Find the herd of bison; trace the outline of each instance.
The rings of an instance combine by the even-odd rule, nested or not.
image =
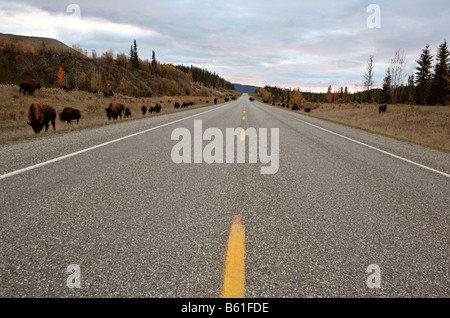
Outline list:
[[[55,122],[57,115],[55,108],[49,105],[42,105],[44,104],[34,102],[29,106],[28,115],[28,125],[30,125],[35,133],[39,134],[44,128],[47,133],[50,123],[55,131]],[[106,116],[109,120],[115,120],[123,118],[131,117],[131,110],[120,103],[109,103],[109,107],[105,108]],[[81,117],[81,113],[78,109],[70,107],[65,107],[62,112],[59,113],[60,120],[68,123],[69,124],[74,120],[78,124]],[[41,84],[34,80],[31,80],[20,84],[19,93],[33,95],[35,91],[41,89]],[[142,115],[149,113],[159,113],[162,107],[158,102],[155,106],[149,107],[143,105],[141,109]],[[177,101],[173,106],[175,109],[184,108],[195,105],[195,102],[184,102],[181,104]],[[103,93],[106,99],[114,96],[113,90],[105,90]],[[63,90],[70,92],[71,90],[70,86],[64,85]],[[218,101],[216,97],[213,104],[217,104]],[[98,93],[98,91],[93,91],[94,95]],[[229,101],[229,98],[225,98],[225,101]],[[166,101],[170,104],[170,100]]]
[[[28,115],[28,123],[36,134],[40,133],[45,128],[45,132],[48,131],[50,122],[52,124],[53,130],[55,130],[56,110],[51,106],[34,102],[29,106]],[[118,118],[122,119],[122,115],[126,118],[131,116],[131,110],[120,103],[109,103],[109,107],[105,108],[106,115],[109,120],[117,120]],[[68,123],[69,124],[74,120],[78,124],[81,117],[81,113],[78,109],[70,107],[65,107],[62,112],[59,113],[60,120]],[[19,89],[19,93],[33,95],[35,91],[41,89],[41,84],[34,80],[29,80],[31,81],[21,83]],[[158,103],[152,107],[142,106],[141,111],[143,116],[147,113],[159,113],[161,110],[161,105]],[[181,104],[177,102],[173,105],[175,109],[186,108],[195,104],[194,102],[185,102]],[[301,108],[297,104],[291,105],[284,103],[278,104],[278,106],[296,111],[297,111]],[[114,96],[113,90],[105,90],[103,93],[106,99]],[[386,104],[379,106],[379,113],[386,112],[387,108]],[[269,104],[276,105],[276,103],[267,100],[263,100],[264,103]],[[62,88],[68,92],[72,89],[66,85]],[[303,108],[305,112],[311,112],[311,108],[308,107]],[[254,97],[248,98],[251,102],[255,101]],[[224,102],[228,102],[230,98],[226,97]],[[218,101],[216,97],[213,104],[217,104]],[[235,100],[237,99],[234,95],[231,99]],[[92,93],[96,94],[99,92],[95,91]],[[172,103],[169,99],[168,104]]]

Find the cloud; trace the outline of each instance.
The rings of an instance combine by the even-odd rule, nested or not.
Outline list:
[[[369,29],[366,24],[369,14],[366,10],[371,1],[350,0],[344,1],[325,0],[319,1],[280,0],[276,2],[265,0],[196,1],[192,0],[140,1],[76,1],[81,9],[81,20],[72,20],[66,10],[67,5],[55,0],[8,2],[0,0],[0,24],[3,32],[54,37],[69,45],[75,43],[88,50],[95,49],[100,52],[112,49],[116,52],[127,52],[134,39],[138,41],[138,50],[141,58],[150,58],[154,49],[158,60],[167,63],[193,65],[209,68],[229,80],[240,80],[243,84],[266,85],[317,89],[317,87],[362,85],[365,66],[370,55],[374,55],[375,69],[375,83],[380,86],[388,64],[397,49],[405,50],[408,66],[411,70],[422,49],[429,43],[435,48],[444,41],[448,28],[447,21],[450,9],[446,0],[412,1],[401,0],[395,1],[381,0],[375,1],[381,9],[381,29]]]

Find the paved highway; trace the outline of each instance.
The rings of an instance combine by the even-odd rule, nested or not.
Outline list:
[[[237,100],[225,104],[66,133],[0,145],[0,297],[149,297],[210,298],[221,297],[230,229],[237,215],[245,231],[245,298],[358,297],[449,297],[449,247],[450,165],[449,154],[350,128],[248,100],[248,96],[244,95]],[[261,174],[262,163],[174,163],[171,156],[172,148],[179,142],[170,139],[175,128],[186,128],[193,134],[195,120],[201,120],[203,129],[218,128],[225,133],[227,128],[279,128],[279,168],[276,174]],[[75,272],[66,272],[70,264],[79,265],[79,288],[69,288],[68,279]]]

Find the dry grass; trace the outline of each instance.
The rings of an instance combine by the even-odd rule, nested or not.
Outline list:
[[[124,96],[117,94],[111,98],[105,98],[102,93],[96,95],[85,92],[72,92],[68,93],[60,89],[52,88],[44,88],[39,91],[35,92],[34,96],[19,94],[19,88],[15,85],[0,85],[0,143],[54,133],[51,124],[48,133],[35,134],[27,123],[28,108],[31,103],[36,102],[53,106],[59,114],[66,107],[74,107],[81,111],[82,117],[78,125],[74,122],[69,125],[65,122],[60,121],[58,114],[56,121],[56,133],[63,131],[68,131],[103,125],[116,123],[117,121],[108,120],[106,116],[105,109],[111,101],[121,103],[131,109],[132,114],[131,118],[124,119],[122,116],[122,121],[134,120],[144,118],[141,112],[141,108],[144,104],[148,107],[161,103],[162,108],[159,114],[151,114],[147,113],[145,117],[162,115],[185,110],[185,109],[175,109],[172,105],[176,102],[194,102],[195,106],[189,106],[189,109],[202,107],[214,104],[214,97],[194,96],[183,96],[144,98],[139,98]],[[220,98],[218,98],[219,103],[224,101]],[[170,99],[171,103],[167,103]]]
[[[450,106],[424,106],[402,105],[389,105],[386,113],[378,113],[378,105],[360,104],[316,104],[310,103],[303,106],[312,108],[312,112],[307,115],[347,125],[353,127],[416,143],[425,146],[447,152],[450,152]]]

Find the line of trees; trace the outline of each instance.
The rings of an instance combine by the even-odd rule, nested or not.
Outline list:
[[[450,101],[450,55],[446,40],[438,48],[435,56],[433,56],[429,45],[426,45],[419,57],[415,62],[414,70],[410,75],[405,71],[406,61],[405,53],[400,50],[396,51],[388,66],[381,88],[377,88],[374,82],[374,57],[370,55],[363,74],[364,84],[364,91],[349,93],[346,86],[333,89],[330,84],[326,92],[318,93],[302,92],[298,89],[289,89],[267,86],[256,90],[256,95],[270,102],[283,103],[290,103],[295,91],[295,100],[305,102],[342,103],[376,103],[430,105],[447,105]]]
[[[384,78],[382,86],[382,100],[379,102],[390,103],[405,103],[421,105],[446,105],[450,100],[449,80],[450,72],[450,54],[446,40],[438,48],[434,58],[429,45],[426,45],[418,59],[416,60],[415,71],[407,76],[407,79],[405,83],[406,74],[404,70],[405,62],[405,54],[399,50],[395,52],[394,58],[392,58]],[[366,79],[367,71],[363,77]]]

